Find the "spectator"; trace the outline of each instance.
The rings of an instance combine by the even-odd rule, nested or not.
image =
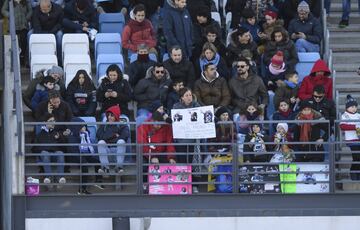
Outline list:
[[[212,4],[213,4],[212,0],[186,0],[187,8],[191,17],[192,21],[195,22],[196,20],[196,15],[198,11],[202,8],[207,9],[210,14],[212,8]]]
[[[292,72],[294,73],[289,73],[285,75],[285,79],[284,84],[283,84],[276,89],[274,99],[274,104],[276,108],[278,108],[282,100],[285,100],[289,101],[290,110],[291,109],[292,109],[296,110],[296,106],[300,101],[300,100],[297,95],[298,95],[299,84],[298,83],[298,76],[296,72]]]
[[[29,1],[31,4],[32,8],[36,8],[34,7],[39,6],[41,0],[31,0]],[[52,2],[59,5],[59,6],[63,6],[64,2],[64,0],[51,0],[51,2]]]
[[[269,65],[273,56],[279,51],[283,52],[283,57],[285,64],[285,68],[289,71],[293,71],[295,70],[295,66],[298,62],[298,56],[296,48],[293,42],[289,39],[288,34],[284,28],[280,27],[276,27],[271,34],[271,40],[267,43],[264,54],[264,62],[266,66],[270,66]]]
[[[283,6],[283,10],[282,12],[283,18],[285,22],[285,26],[287,29],[287,27],[291,21],[293,19],[297,17],[298,9],[298,5],[301,3],[307,3],[311,12],[315,17],[319,18],[321,14],[322,9],[321,8],[321,1],[315,0],[304,0],[306,1],[300,0],[291,0],[287,1],[284,1]]]
[[[145,6],[146,12],[146,18],[147,18],[152,21],[151,22],[154,28],[155,33],[157,33],[159,26],[161,20],[162,23],[162,17],[161,10],[162,6],[163,8],[164,0],[150,0],[152,1],[144,0],[129,0],[130,4],[133,6],[140,4],[142,4]]]
[[[155,64],[155,61],[151,60],[149,57],[149,48],[148,46],[144,44],[140,44],[137,48],[137,60],[131,63],[130,63],[128,72],[129,78],[129,82],[132,88],[134,88],[139,81],[144,78],[148,69]]]
[[[116,161],[115,173],[120,173],[124,172],[123,164],[125,156],[126,148],[126,142],[130,136],[130,132],[129,128],[127,124],[114,124],[115,122],[119,122],[119,120],[121,113],[120,107],[116,105],[110,107],[105,111],[106,117],[106,124],[100,126],[98,130],[96,135],[98,139],[98,149],[101,166],[97,173],[106,174],[110,172],[109,163],[109,156],[115,153]],[[113,146],[108,146],[110,144]]]
[[[273,114],[272,119],[273,121],[286,120],[294,120],[297,114],[290,106],[290,103],[288,99],[284,98],[280,98],[278,102],[279,103],[274,105],[278,106],[275,108],[279,109]],[[289,123],[289,134],[292,134],[293,132],[294,127],[294,123]],[[279,123],[275,122],[272,125],[272,130],[269,132],[272,133],[274,129],[275,131],[278,124]]]
[[[20,60],[22,64],[24,64],[28,53],[27,46],[27,35],[29,27],[28,21],[30,21],[32,16],[32,8],[30,4],[27,0],[20,0],[18,1],[14,1],[13,0],[15,25],[16,33],[19,39],[18,43],[20,47]],[[10,15],[9,10],[9,0],[5,0],[2,6],[1,12],[3,16],[9,20]]]
[[[202,49],[202,52],[199,59],[199,64],[197,68],[198,71],[197,76],[201,77],[201,74],[204,70],[204,66],[207,64],[211,63],[215,65],[218,72],[220,76],[226,79],[230,79],[230,74],[225,60],[221,57],[217,51],[216,47],[211,43],[206,42],[208,43],[205,43]]]
[[[254,42],[258,44],[260,40],[259,34],[260,30],[260,26],[258,24],[256,15],[253,9],[249,8],[245,8],[247,9],[244,9],[243,13],[242,13],[244,20],[240,25],[245,28],[248,29],[251,35]]]
[[[141,124],[137,129],[137,136],[138,144],[143,144],[142,152],[146,158],[144,159],[144,163],[153,163],[151,164],[168,163],[175,164],[176,162],[175,149],[173,145],[173,138],[172,129],[170,125],[166,124]],[[163,115],[159,112],[154,112],[151,118],[148,119],[147,122],[164,122]],[[162,154],[165,153],[168,155],[156,155],[158,154]],[[165,145],[157,145],[159,144],[167,144]]]
[[[31,100],[36,90],[36,86],[42,82],[45,76],[44,71],[45,73],[45,70],[41,70],[36,73],[35,78],[31,80],[27,87],[27,88],[23,94],[23,100],[26,106],[27,105],[30,109],[31,107]],[[55,80],[55,87],[53,88],[60,88],[60,90],[61,96],[65,95],[65,85],[63,79],[63,75],[64,73],[61,67],[57,66],[53,66],[52,68],[48,70],[46,74],[54,78]]]
[[[242,17],[242,13],[247,4],[248,0],[228,0],[225,6],[226,13],[231,12],[232,14],[231,23],[230,28],[233,29],[237,28],[240,23],[240,21]]]
[[[250,7],[255,10],[255,14],[256,18],[259,22],[263,22],[265,17],[265,11],[270,8],[274,8],[274,0],[260,0],[252,1],[254,0],[249,0],[248,3],[247,2],[249,9]]]
[[[96,109],[97,105],[96,98],[96,90],[95,86],[90,77],[85,70],[78,70],[75,76],[69,84],[67,88],[66,95],[66,100],[69,104],[71,108],[74,115],[77,116],[95,116]]]
[[[156,49],[156,31],[154,31],[151,21],[145,18],[145,6],[141,4],[134,6],[133,15],[127,24],[124,28],[122,35],[122,46],[128,50],[128,54],[129,58],[133,53],[136,53],[139,45],[144,44],[150,49],[149,51],[153,53],[157,53],[155,47]]]
[[[72,33],[88,33],[92,29],[98,29],[98,23],[97,12],[93,5],[87,0],[72,0],[67,2],[64,9],[64,15],[63,24],[65,32]]]
[[[258,124],[252,124],[250,125],[251,129],[250,133],[247,134],[245,140],[244,153],[245,151],[244,158],[244,162],[248,163],[249,162],[269,162],[271,157],[268,153],[267,155],[267,149],[270,147],[266,145],[265,142],[270,142],[270,138],[262,132],[261,128],[262,126]]]
[[[331,4],[331,0],[325,0],[324,3],[324,7],[326,10],[327,16],[329,16],[330,12]]]
[[[137,115],[137,121],[140,122],[145,121],[147,115],[150,111],[150,106],[153,101],[158,100],[163,104],[165,104],[167,97],[169,88],[171,84],[171,80],[168,71],[164,67],[162,63],[157,63],[151,67],[147,70],[146,77],[138,82],[134,89],[134,95],[135,99],[138,103],[137,108],[138,106]]]
[[[233,63],[236,58],[245,56],[244,55],[244,51],[249,51],[252,55],[252,59],[257,63],[259,63],[259,56],[257,51],[257,47],[256,43],[252,40],[250,32],[247,28],[241,27],[239,27],[230,34],[230,43],[227,48],[228,52],[227,56],[228,60],[228,63]]]
[[[349,18],[351,10],[351,0],[343,0],[342,3],[342,9],[343,13],[342,14],[342,18],[340,22],[339,23],[339,27],[342,28],[347,27],[349,24]],[[360,1],[358,0],[358,9],[360,13]],[[328,10],[330,8],[329,6]],[[330,3],[329,4],[330,6]]]
[[[63,9],[57,4],[53,3],[49,0],[40,0],[40,4],[34,8],[32,22],[33,29],[29,33],[30,36],[33,33],[38,34],[42,34],[47,33],[54,34],[56,38],[58,60],[61,61],[61,54],[62,38],[63,34],[62,30],[63,14]]]
[[[271,35],[276,27],[284,27],[284,22],[283,20],[278,18],[278,12],[274,9],[270,8],[265,11],[265,23],[262,24],[263,33],[260,33],[259,35],[261,39],[267,41],[271,40]]]
[[[320,59],[316,61],[310,73],[310,75],[305,77],[302,82],[298,93],[298,97],[302,100],[304,100],[312,97],[313,90],[316,85],[323,85],[325,89],[325,94],[326,98],[331,99],[332,99],[333,95],[332,94],[333,85],[332,78],[330,78],[331,72],[324,61]]]
[[[291,142],[292,140],[290,133],[288,132],[289,128],[287,123],[278,123],[276,126],[276,132],[273,139],[275,145],[274,150],[278,152],[281,151],[283,151],[283,146],[285,145],[289,146],[290,145],[285,143],[287,142]]]
[[[358,104],[356,100],[351,95],[347,95],[346,105],[345,103],[346,110],[341,117],[342,122],[340,123],[340,127],[344,132],[345,137],[344,140],[348,142],[347,144],[350,148],[352,152],[353,163],[351,165],[350,171],[360,171],[360,164],[356,163],[360,161],[360,152],[359,154],[360,148],[359,142],[360,140],[359,136],[360,130],[360,115],[357,111]],[[350,175],[352,180],[360,180],[360,172],[351,172]],[[348,121],[352,119],[354,121]]]
[[[323,142],[328,139],[328,128],[326,123],[320,123],[308,122],[304,123],[298,123],[294,125],[294,142],[314,142],[310,144],[306,143],[294,145],[297,151],[306,152],[312,152],[307,154],[297,154],[295,159],[299,162],[323,162],[324,158],[324,151]],[[321,114],[313,109],[313,105],[307,101],[303,101],[300,107],[300,111],[295,120],[303,121],[310,120],[324,120]],[[321,152],[319,153],[313,153],[315,152]]]
[[[167,69],[168,70],[172,81],[181,81],[185,84],[184,85],[192,89],[195,81],[195,73],[193,64],[188,60],[183,57],[183,53],[180,46],[174,46],[169,50],[170,54],[170,58],[163,63],[166,70]]]
[[[169,93],[167,99],[167,105],[166,107],[169,112],[170,112],[173,107],[173,105],[180,101],[179,92],[180,89],[183,88],[184,88],[184,84],[182,80],[174,80],[172,83],[172,89]]]
[[[208,63],[204,65],[204,70],[201,75],[201,78],[196,81],[194,88],[194,93],[200,105],[213,105],[215,109],[216,109],[222,106],[229,106],[231,99],[229,89],[225,78],[220,76],[216,69],[216,65],[212,63]]]
[[[298,7],[298,17],[292,19],[289,25],[288,30],[291,39],[295,41],[295,45],[298,52],[320,52],[320,43],[322,39],[322,28],[319,20],[313,16],[310,12],[309,5],[303,0]]]
[[[34,94],[31,101],[31,107],[32,111],[35,111],[39,103],[48,100],[48,95],[49,91],[53,90],[55,86],[54,83],[55,83],[55,79],[50,76],[46,76],[48,77],[45,77],[41,83],[42,84],[37,84],[35,93]],[[59,90],[59,89],[60,88],[56,89]]]
[[[62,134],[56,127],[56,126],[52,123],[56,121],[54,114],[44,113],[42,121],[46,122],[50,122],[50,123],[41,127],[41,131],[36,135],[34,143],[37,144],[47,144],[52,143],[52,145],[44,146],[35,146],[31,149],[33,153],[41,153],[40,157],[43,165],[45,176],[44,181],[43,179],[44,184],[48,184],[52,183],[55,179],[60,184],[65,184],[66,180],[64,176],[64,166],[65,162],[64,153],[64,147],[58,145],[67,142]],[[58,178],[52,178],[52,171],[50,163],[55,162],[57,163],[56,169],[56,173]]]
[[[189,12],[186,8],[186,0],[166,0],[167,3],[164,8],[164,13],[163,28],[165,37],[167,41],[167,47],[169,51],[172,46],[176,45],[180,46],[183,52],[183,56],[188,59],[191,55],[192,49],[192,37],[193,39],[192,30],[192,24]]]
[[[196,19],[194,23],[193,30],[193,43],[196,44],[200,42],[205,33],[205,30],[207,26],[211,26],[216,29],[216,34],[221,34],[221,29],[219,23],[213,19],[212,19],[210,11],[206,6],[201,6],[196,13]]]
[[[249,71],[249,61],[241,56],[236,63],[237,71],[236,76],[230,79],[229,84],[229,89],[232,96],[232,100],[231,104],[233,105],[234,109],[234,113],[238,113],[242,109],[249,103],[256,103],[256,105],[258,101],[262,101],[260,106],[263,110],[268,103],[268,96],[266,88],[263,82],[260,78]]]
[[[100,2],[98,2],[98,9],[97,9],[99,13],[116,13],[120,12],[125,16],[127,15],[128,11],[129,3],[128,5],[128,0],[113,0],[115,1],[109,0],[103,0]]]
[[[97,90],[96,97],[98,102],[102,103],[101,108],[101,112],[104,113],[112,106],[119,105],[122,111],[126,116],[130,115],[128,108],[128,103],[131,99],[131,90],[128,82],[123,78],[123,74],[119,67],[115,64],[111,64],[107,69],[106,73],[106,77],[102,79],[100,86]]]

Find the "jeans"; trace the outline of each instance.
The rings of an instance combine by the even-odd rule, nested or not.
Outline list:
[[[331,6],[331,0],[325,0],[324,2],[324,6],[326,10],[327,15],[329,15]]]
[[[298,53],[299,52],[319,52],[320,50],[320,46],[317,44],[312,43],[304,39],[298,39],[295,44]]]
[[[126,149],[126,144],[125,146],[126,141],[122,139],[120,139],[116,142],[117,146],[107,146],[107,144],[104,140],[100,140],[98,143],[98,149],[100,162],[102,167],[107,168],[109,168],[109,155],[111,154],[115,154],[116,158],[117,167],[122,167],[124,160]],[[113,158],[113,155],[110,157]]]
[[[351,0],[342,0],[342,10],[343,8],[342,20],[349,20],[349,17],[351,9]],[[359,14],[360,12],[360,0],[358,0],[358,4]]]
[[[275,111],[275,106],[273,100],[273,99],[275,95],[275,94],[272,90],[268,90],[269,102],[267,106],[267,116],[268,120],[270,120]]]
[[[53,161],[56,161],[57,164],[60,164],[56,166],[57,168],[56,172],[59,174],[64,174],[64,164],[65,162],[64,157],[64,153],[61,151],[57,151],[53,153],[51,153],[47,151],[41,151],[41,155],[40,157],[42,161],[45,174],[47,174],[46,177],[47,177],[52,173],[51,166],[52,165],[48,165]]]

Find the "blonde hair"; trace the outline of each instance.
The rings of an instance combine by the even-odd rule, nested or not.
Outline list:
[[[206,50],[210,50],[215,54],[217,53],[217,49],[214,44],[210,43],[211,42],[207,42],[203,45],[202,50],[202,52],[200,58],[205,58],[205,52]]]

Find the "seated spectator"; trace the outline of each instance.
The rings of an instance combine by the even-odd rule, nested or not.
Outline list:
[[[298,97],[298,88],[299,90],[298,76],[296,72],[292,72],[294,73],[289,73],[285,74],[285,77],[284,84],[281,85],[276,89],[274,97],[274,104],[276,108],[278,108],[282,100],[288,100],[290,104],[290,109],[295,109],[296,111],[295,105],[299,103],[301,101]]]
[[[123,74],[119,67],[115,64],[111,64],[106,71],[106,77],[102,79],[100,86],[97,90],[96,97],[98,102],[101,103],[101,112],[104,113],[111,107],[115,105],[119,105],[123,113],[127,116],[129,116],[128,103],[131,99],[131,90],[128,82],[123,78]]]
[[[303,0],[298,7],[298,17],[292,19],[289,25],[288,30],[290,36],[292,40],[294,40],[297,52],[320,52],[320,45],[322,38],[322,28],[319,20],[310,13],[310,9],[308,4]]]
[[[200,8],[208,9],[209,14],[212,8],[212,4],[213,4],[212,0],[186,0],[186,6],[188,10],[192,20],[195,24],[196,20],[196,15]]]
[[[301,144],[297,144],[293,147],[298,151],[305,152],[312,152],[307,154],[302,153],[296,155],[296,161],[301,162],[323,162],[324,158],[324,145],[323,147],[324,140],[328,140],[328,128],[326,123],[319,123],[310,122],[306,123],[296,123],[294,126],[294,142],[314,142],[311,144],[307,143]],[[307,101],[303,101],[300,107],[300,111],[295,120],[303,121],[310,120],[324,120],[321,114],[313,109],[313,105]],[[315,152],[321,152],[319,153],[313,153]]]
[[[130,63],[128,72],[129,78],[129,82],[132,88],[134,88],[139,81],[139,80],[144,78],[148,69],[155,64],[155,61],[151,60],[149,57],[149,48],[148,46],[144,44],[140,44],[137,48],[137,52],[138,56],[137,55],[137,60],[131,63]]]
[[[168,71],[164,67],[162,63],[157,63],[148,69],[145,78],[140,80],[134,89],[134,97],[138,104],[137,105],[138,108],[137,113],[137,121],[140,123],[146,120],[147,115],[150,111],[150,106],[154,100],[159,100],[163,104],[165,104],[167,97],[169,88],[171,84],[171,80]]]
[[[242,17],[242,13],[245,8],[247,5],[248,0],[228,0],[225,6],[226,13],[231,12],[231,23],[230,28],[233,29],[237,28],[240,23]]]
[[[299,4],[303,2],[308,4],[308,8],[310,9],[312,14],[316,17],[319,18],[321,14],[322,9],[321,8],[321,1],[315,0],[304,0],[306,1],[300,0],[292,0],[288,1],[285,1],[281,4],[283,4],[283,8],[282,15],[285,22],[286,28],[287,26],[291,20],[297,17],[298,9]]]
[[[145,6],[141,4],[134,6],[133,15],[127,24],[124,28],[122,35],[122,47],[128,50],[128,58],[132,54],[137,52],[138,45],[144,44],[150,49],[149,51],[153,53],[157,53],[155,48],[157,43],[156,36],[156,31],[154,31],[151,21],[145,18]]]
[[[126,148],[126,143],[130,135],[130,131],[127,124],[114,124],[115,122],[119,122],[119,120],[121,113],[120,107],[116,105],[110,107],[105,111],[106,117],[106,124],[100,126],[98,130],[96,135],[98,140],[98,149],[101,166],[97,173],[106,174],[110,172],[109,157],[114,155],[116,158],[116,162],[115,173],[120,173],[124,172],[123,164],[125,156]],[[113,145],[116,144],[116,146]]]
[[[264,57],[264,62],[267,67],[271,62],[272,57],[280,50],[283,54],[283,59],[285,64],[285,68],[289,71],[293,71],[295,70],[295,66],[298,62],[298,56],[294,43],[289,39],[288,34],[284,28],[280,27],[275,27],[272,32],[271,35],[271,39],[267,44],[265,48]]]
[[[267,90],[261,78],[255,75],[249,71],[249,62],[245,57],[241,57],[236,61],[237,72],[235,76],[229,80],[229,88],[232,100],[231,103],[232,104],[234,113],[238,113],[241,110],[245,109],[246,104],[253,103],[257,104],[258,101],[262,101],[261,102],[260,106],[263,110],[268,103],[268,97]]]
[[[290,142],[292,141],[291,134],[288,132],[289,128],[287,123],[278,123],[276,127],[276,132],[273,139],[275,145],[274,150],[274,151],[281,152],[283,151],[283,146],[286,145],[289,147],[289,144],[285,142]]]
[[[191,57],[192,53],[192,48],[193,44],[192,41],[193,37],[192,33],[192,23],[189,12],[186,8],[186,0],[167,0],[164,6],[163,27],[164,35],[166,39],[167,43],[167,50],[176,45],[180,46],[183,53],[183,57],[187,59]]]
[[[268,136],[262,132],[262,126],[258,124],[251,124],[250,127],[251,127],[251,131],[247,134],[245,138],[244,153],[244,162],[248,163],[249,162],[269,162],[271,157],[271,155],[267,154],[268,149],[270,150],[269,146],[264,143],[266,142],[270,142],[270,140],[269,136]]]
[[[66,183],[66,180],[64,176],[64,166],[65,162],[64,153],[64,146],[57,145],[66,143],[66,140],[62,133],[58,130],[56,126],[52,123],[56,121],[54,114],[45,113],[42,118],[43,118],[42,122],[50,122],[50,123],[41,127],[41,131],[36,135],[34,143],[37,144],[47,144],[51,143],[54,145],[44,146],[35,146],[31,149],[33,153],[41,153],[40,157],[43,165],[45,176],[43,183],[48,184],[52,183],[52,181],[56,181],[60,184]],[[57,175],[56,177],[52,175],[52,166],[49,164],[53,162],[57,163],[56,170]]]
[[[72,33],[88,33],[92,29],[98,30],[98,21],[97,12],[93,5],[87,0],[72,0],[67,2],[64,8],[64,15],[63,24],[65,32]]]
[[[227,48],[228,53],[227,55],[228,63],[232,63],[239,57],[243,57],[243,52],[246,51],[250,51],[252,55],[252,59],[257,63],[259,63],[259,56],[257,51],[257,47],[256,43],[252,40],[250,32],[247,28],[241,27],[239,27],[230,34],[229,35],[230,39],[230,43]]]
[[[141,124],[137,129],[137,136],[138,144],[142,145],[143,143],[142,151],[144,158],[144,164],[151,163],[151,164],[168,163],[175,164],[176,160],[175,149],[173,145],[173,138],[172,129],[170,125],[166,124]],[[147,122],[164,122],[163,115],[159,112],[154,112],[151,118],[148,119]],[[163,154],[166,153],[166,155],[156,155],[159,154]],[[165,145],[156,145],[158,144],[167,144]]]
[[[29,25],[28,22],[31,21],[32,13],[32,8],[30,2],[26,0],[20,0],[16,1],[13,1],[15,19],[15,23],[16,35],[17,35],[19,40],[18,43],[20,47],[20,61],[24,66],[26,58],[28,56],[27,43],[27,34],[29,29]],[[9,14],[9,0],[5,0],[3,3],[1,10],[1,13],[4,18],[7,18],[9,23],[10,12]]]
[[[97,173],[100,167],[98,164],[100,164],[99,157],[96,153],[92,142],[90,138],[90,133],[88,129],[87,130],[87,125],[77,124],[78,125],[73,125],[69,127],[71,130],[71,134],[67,138],[69,144],[72,143],[76,145],[67,147],[67,152],[72,154],[81,153],[77,156],[72,157],[75,162],[80,164],[81,168],[80,181],[83,184],[79,188],[78,194],[87,194],[85,195],[91,194],[87,189],[86,183],[89,183],[89,178],[92,176],[83,175],[89,173],[89,167],[92,167],[92,163],[95,168],[95,172]],[[85,122],[81,118],[74,117],[71,122]],[[95,177],[95,182],[99,182],[101,177],[97,175]]]
[[[173,107],[173,105],[180,101],[179,90],[185,87],[183,81],[179,80],[174,80],[172,83],[172,89],[169,93],[167,99],[167,105],[166,107],[169,112],[170,112]]]
[[[56,38],[57,48],[58,61],[60,62],[62,60],[61,57],[62,36],[63,36],[62,28],[63,28],[62,24],[63,20],[63,10],[61,6],[57,4],[53,3],[49,0],[40,0],[40,4],[34,8],[32,20],[32,24],[33,28],[29,33],[29,38],[32,33],[37,34],[42,34],[47,33],[54,34]]]
[[[200,42],[205,33],[205,30],[207,26],[211,26],[216,29],[216,34],[221,34],[221,29],[219,23],[213,19],[212,19],[210,10],[205,6],[201,6],[196,12],[196,20],[194,20],[193,29],[193,43],[196,44]]]
[[[43,82],[42,80],[41,84],[37,84],[35,93],[34,94],[31,101],[31,107],[32,111],[35,111],[39,103],[48,100],[48,95],[49,91],[53,90],[55,86],[54,83],[55,83],[55,79],[50,76],[46,76],[48,77],[44,77]],[[54,90],[60,90],[58,89],[60,88],[56,89]]]
[[[289,100],[285,98],[280,98],[277,105],[275,103],[277,110],[273,115],[272,118],[273,121],[284,120],[294,120],[297,114],[297,113],[292,110],[294,109],[291,109]],[[294,123],[289,123],[289,133],[292,134],[294,126]],[[273,128],[270,133],[272,133],[272,130],[276,130],[276,128],[278,124],[277,122],[274,122],[272,125]]]
[[[194,90],[194,94],[197,99],[199,104],[203,106],[208,105],[213,105],[215,109],[216,109],[222,106],[227,106],[230,104],[231,98],[229,90],[226,79],[223,77],[221,77],[217,71],[216,65],[212,63],[208,63],[204,65],[204,70],[201,75],[201,78],[195,82]]]
[[[85,70],[78,70],[75,76],[69,84],[67,88],[66,95],[66,100],[69,104],[71,108],[74,115],[77,116],[95,116],[96,109],[97,105],[96,96],[96,90],[95,86],[90,77]]]
[[[197,66],[197,78],[198,80],[201,75],[201,74],[204,70],[204,66],[207,64],[211,63],[215,65],[218,73],[222,77],[226,79],[230,79],[230,74],[225,60],[219,55],[215,46],[211,43],[205,43],[203,47],[202,52],[199,59],[199,65],[195,65]]]
[[[323,85],[325,89],[325,97],[329,99],[333,99],[333,82],[331,77],[330,79],[331,72],[326,64],[323,60],[319,59],[320,60],[316,61],[309,75],[304,78],[299,89],[298,93],[298,97],[302,100],[308,99],[312,97],[313,90],[316,85]]]
[[[193,94],[190,88],[185,87],[179,90],[180,101],[178,103],[174,104],[173,109],[184,109],[198,107],[202,106],[197,102],[198,101],[193,100]]]
[[[251,35],[254,42],[258,44],[260,40],[259,33],[261,29],[257,21],[256,15],[253,9],[249,8],[245,8],[247,9],[244,9],[242,15],[244,19],[244,20],[240,25],[240,26],[245,28],[248,29]]]
[[[262,40],[269,41],[271,40],[271,35],[276,27],[280,27],[280,28],[284,27],[284,22],[283,20],[278,18],[278,11],[277,11],[273,8],[269,8],[265,11],[264,16],[265,14],[265,21],[262,25],[263,32],[259,34],[259,35]]]
[[[204,34],[201,39],[200,42],[196,43],[192,53],[192,57],[191,59],[193,63],[197,63],[197,61],[201,55],[204,44],[208,42],[213,44],[216,48],[219,55],[224,58],[226,57],[227,50],[225,46],[221,40],[221,32],[219,35],[215,26],[210,25],[205,28]]]
[[[192,89],[195,82],[195,73],[193,63],[183,57],[183,53],[180,47],[178,46],[174,46],[169,50],[170,56],[170,58],[163,63],[164,67],[168,70],[172,81],[181,81],[185,84],[184,85]]]
[[[28,1],[30,2],[32,7],[34,8],[40,4],[40,0],[32,0]],[[51,0],[51,2],[60,5],[58,6],[63,6],[64,2],[64,0]]]

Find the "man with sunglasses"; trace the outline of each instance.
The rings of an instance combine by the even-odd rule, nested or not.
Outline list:
[[[248,59],[241,57],[235,62],[235,66],[237,69],[236,76],[230,79],[229,83],[229,87],[230,93],[232,97],[232,101],[231,103],[234,108],[234,113],[238,113],[239,111],[244,109],[247,104],[252,103],[260,104],[259,107],[261,107],[263,110],[268,103],[268,95],[267,90],[261,78],[256,75],[249,70],[250,66]]]

